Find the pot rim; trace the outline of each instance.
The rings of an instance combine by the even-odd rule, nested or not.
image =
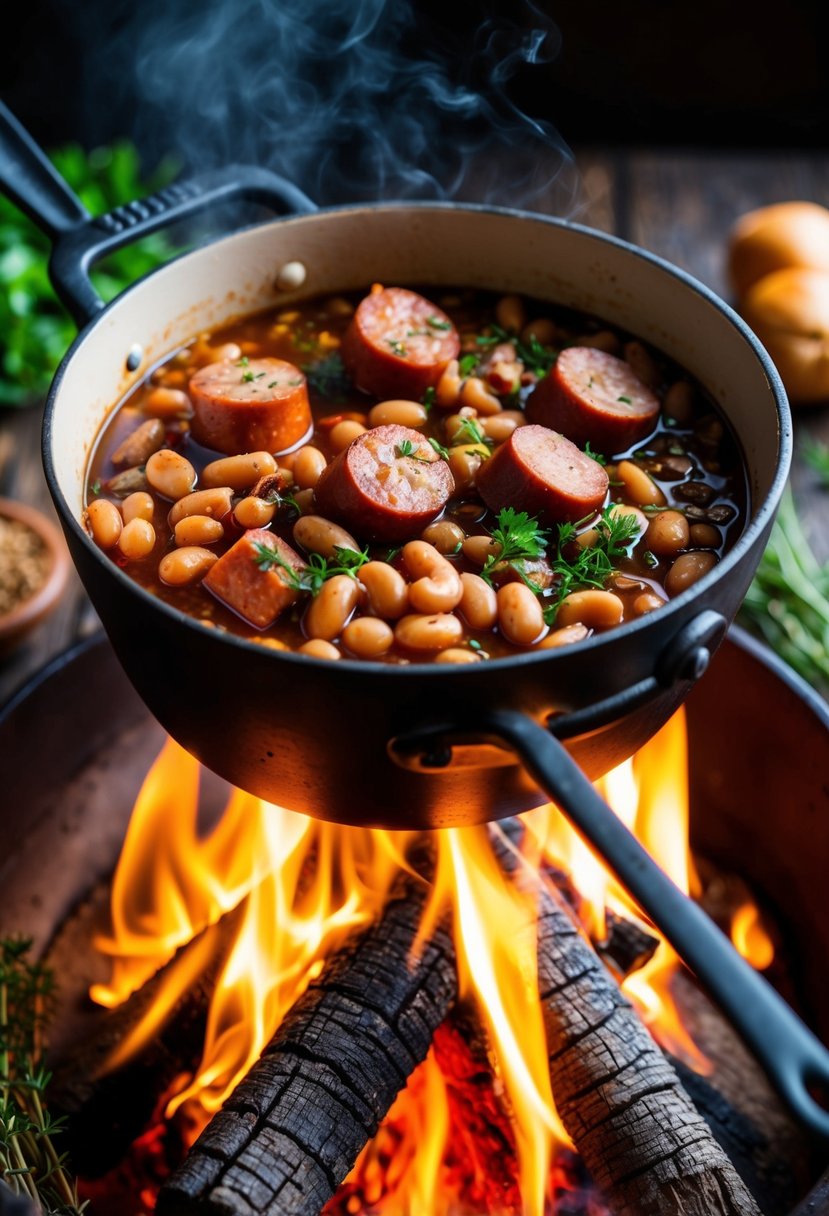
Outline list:
[[[120,569],[92,540],[69,505],[57,481],[52,454],[52,427],[57,398],[66,370],[94,329],[129,295],[144,288],[147,282],[173,264],[201,257],[254,228],[315,222],[319,217],[364,211],[367,215],[384,210],[463,211],[495,215],[570,230],[615,247],[654,266],[700,296],[747,342],[761,365],[769,383],[778,416],[778,451],[775,475],[766,496],[733,547],[713,569],[658,611],[659,619],[678,615],[684,608],[730,574],[772,522],[787,481],[793,448],[791,411],[782,381],[769,355],[747,323],[707,285],[665,259],[619,237],[572,221],[524,210],[485,204],[419,200],[395,200],[381,203],[335,205],[302,215],[282,216],[262,224],[244,226],[179,255],[135,281],[84,325],[63,357],[53,379],[45,406],[42,431],[42,458],[47,484],[66,523],[96,561],[128,591],[179,625],[204,635],[204,627],[199,621],[148,592]],[[343,657],[335,663],[340,673],[361,673],[364,678],[382,674],[390,678],[446,680],[453,665],[427,663],[391,664]],[[305,668],[310,656],[286,650],[277,650],[232,633],[213,631],[217,640],[258,654],[264,662],[288,662]],[[634,637],[653,626],[650,613],[617,629],[594,635],[565,649],[599,654],[621,636]],[[499,657],[495,661],[501,670],[517,670],[533,664],[552,663],[560,656],[556,648]],[[463,678],[483,679],[489,663],[463,664]]]

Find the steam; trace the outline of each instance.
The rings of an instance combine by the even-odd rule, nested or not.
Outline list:
[[[164,6],[130,4],[120,15],[121,33],[109,43],[103,67],[109,67],[106,89],[136,95],[134,137],[152,154],[174,151],[192,170],[245,161],[264,164],[292,179],[320,204],[399,197],[473,200],[571,214],[577,203],[578,179],[569,150],[547,119],[529,114],[515,99],[528,74],[552,64],[562,45],[557,26],[528,0],[509,5],[509,17],[483,17],[483,5],[464,5],[469,20],[460,33],[456,7],[450,25],[425,18],[412,0],[215,0],[199,5],[169,2]]]

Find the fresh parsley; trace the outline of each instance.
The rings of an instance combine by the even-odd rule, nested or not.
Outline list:
[[[497,525],[491,534],[491,538],[497,548],[487,559],[481,571],[481,577],[491,583],[491,570],[499,564],[539,558],[544,554],[548,541],[547,534],[541,527],[537,519],[524,512],[519,512],[510,507],[502,509],[497,515]]]
[[[590,443],[587,440],[583,453],[602,466],[607,466],[607,458],[603,455],[592,450]]]
[[[466,378],[472,375],[477,368],[479,361],[478,355],[472,354],[465,354],[459,361],[459,374],[462,378]]]
[[[101,494],[101,490],[102,488],[100,479],[96,479],[90,486],[90,490],[93,495],[97,497]]]
[[[632,404],[632,399],[625,395],[621,395],[617,397],[617,402],[628,404]]]
[[[243,372],[241,380],[242,383],[246,383],[253,382],[255,378],[254,373],[249,370]]]
[[[345,400],[351,388],[351,383],[339,353],[334,352],[310,364],[302,364],[301,369],[307,378],[308,386],[321,396],[331,401],[340,402]]]
[[[607,579],[616,569],[615,563],[627,554],[628,548],[637,536],[639,528],[636,516],[606,507],[594,527],[597,537],[593,546],[576,546],[576,553],[572,552],[580,524],[587,521],[559,524],[555,552],[547,555],[556,579],[552,593],[544,598],[544,616],[547,624],[553,624],[559,605],[566,596],[581,588],[603,589]]]
[[[407,351],[404,343],[397,339],[388,339],[387,341],[394,355],[400,358],[407,358]]]
[[[254,551],[253,560],[261,570],[268,571],[278,567],[284,571],[284,580],[292,589],[316,596],[328,579],[338,575],[347,575],[356,579],[356,573],[370,558],[367,550],[358,551],[335,545],[333,557],[328,558],[316,553],[310,554],[306,565],[298,571],[277,550],[265,543],[257,541],[253,544]]]
[[[438,331],[449,331],[452,327],[451,321],[443,320],[433,315],[431,315],[426,318],[426,324],[432,329]]]
[[[495,323],[489,326],[490,333],[476,337],[477,344],[483,347],[491,347],[501,343],[511,343],[516,351],[516,356],[523,364],[526,369],[541,378],[547,374],[558,357],[558,351],[544,345],[532,334],[526,343]]]
[[[436,398],[436,390],[434,386],[430,386],[425,391],[421,400],[422,405],[428,414],[434,406]]]
[[[247,368],[249,364],[249,356],[243,355],[236,363],[236,367]]]

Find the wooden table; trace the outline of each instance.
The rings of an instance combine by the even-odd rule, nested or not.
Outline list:
[[[801,153],[719,153],[618,150],[611,152],[585,150],[576,157],[582,184],[582,200],[571,218],[630,240],[684,268],[725,297],[729,296],[724,274],[724,246],[730,226],[739,214],[758,206],[788,199],[805,199],[829,203],[829,156]],[[99,625],[78,581],[74,577],[61,606],[14,655],[0,662],[0,704],[43,663]],[[0,493],[51,509],[39,459],[40,410],[0,413]],[[797,499],[815,550],[822,559],[829,559],[829,496],[796,451],[793,479]],[[797,440],[808,434],[829,441],[829,410],[811,410],[796,417]]]

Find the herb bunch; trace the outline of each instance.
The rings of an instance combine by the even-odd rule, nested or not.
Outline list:
[[[63,1119],[52,1119],[46,1109],[44,1096],[51,1077],[42,1067],[43,1035],[53,1004],[53,979],[49,970],[29,958],[32,944],[30,939],[8,939],[0,941],[0,1178],[13,1193],[28,1196],[39,1209],[54,1216],[80,1216],[87,1204],[80,1202],[75,1185],[67,1173],[65,1154],[58,1153],[54,1142],[63,1125]]]
[[[787,662],[809,682],[829,686],[829,564],[821,565],[811,550],[796,510],[791,491],[788,487],[781,500],[781,505],[766,548],[741,610],[739,621],[759,635]]]
[[[356,573],[370,558],[367,550],[357,551],[340,546],[334,546],[334,556],[327,558],[317,553],[311,553],[305,566],[298,571],[274,548],[262,542],[254,542],[254,561],[263,571],[283,569],[286,584],[296,591],[318,595],[324,583],[335,575],[347,575],[356,579]]]
[[[309,386],[321,396],[332,402],[340,403],[345,400],[351,387],[351,382],[339,353],[333,352],[313,362],[301,365],[301,369],[305,375]]]
[[[46,237],[6,199],[0,198],[0,406],[22,406],[34,402],[47,391],[52,375],[75,334],[75,326],[55,296],[47,274],[49,244]],[[50,156],[57,169],[94,215],[159,189],[171,181],[177,169],[173,162],[163,162],[149,178],[144,179],[137,151],[131,143],[124,141],[86,153],[78,144],[65,147]],[[91,276],[103,300],[110,300],[132,282],[170,258],[174,250],[164,234],[154,234],[111,254]]]
[[[503,343],[511,343],[515,348],[516,356],[524,365],[525,369],[536,374],[540,378],[544,377],[556,361],[559,352],[552,348],[545,346],[532,334],[526,343],[516,335],[495,324],[490,324],[488,328],[488,333],[475,339],[479,347],[488,348]]]
[[[559,606],[566,596],[577,590],[586,588],[603,589],[608,578],[616,569],[615,563],[624,557],[637,535],[639,527],[636,516],[625,514],[610,507],[604,507],[599,521],[593,527],[596,537],[592,545],[575,546],[579,524],[559,524],[555,554],[548,558],[557,579],[551,596],[546,597],[544,612],[546,624],[552,624]]]

